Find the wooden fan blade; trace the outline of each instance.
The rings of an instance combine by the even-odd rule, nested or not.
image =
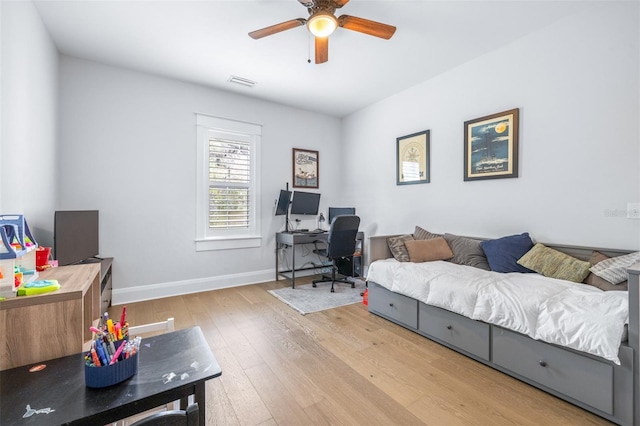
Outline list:
[[[324,63],[328,61],[328,37],[315,37],[315,63],[318,64]]]
[[[350,0],[334,0],[334,2],[333,2],[336,8],[340,8],[347,4]]]
[[[302,5],[308,8],[310,8],[314,6],[315,5],[315,1],[313,0],[298,0]]]
[[[306,19],[300,18],[295,19],[270,26],[265,28],[253,31],[248,34],[252,39],[258,39],[301,26],[306,25]]]
[[[396,31],[396,27],[374,21],[342,14],[338,19],[339,26],[344,28],[350,30],[386,39],[390,39]]]

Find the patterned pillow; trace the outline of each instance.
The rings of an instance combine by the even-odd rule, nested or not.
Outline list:
[[[584,283],[598,288],[604,291],[628,291],[628,281],[626,280],[616,285],[614,285],[592,273],[590,273],[584,281]],[[609,259],[609,257],[597,251],[593,251],[589,261],[593,266],[604,260]]]
[[[440,237],[442,237],[442,235],[436,234],[434,234],[424,229],[419,226],[415,226],[415,229],[413,234],[413,238],[416,240],[426,240],[435,238]]]
[[[636,252],[625,255],[611,258],[602,261],[590,268],[591,272],[596,275],[615,285],[621,283],[627,279],[627,268],[628,268],[636,263],[640,262],[640,252]]]
[[[444,238],[451,249],[454,255],[450,262],[457,264],[471,266],[485,270],[491,270],[484,252],[480,245],[480,240],[463,237],[447,233],[445,233]]]
[[[521,257],[516,263],[548,277],[581,283],[587,277],[591,263],[583,261],[551,248],[545,246],[537,242],[534,247]]]
[[[405,245],[405,241],[409,240],[413,240],[413,236],[408,234],[399,236],[387,238],[387,243],[392,254],[394,258],[400,262],[409,262],[410,258],[407,249]]]
[[[447,260],[453,258],[453,253],[443,237],[438,237],[425,240],[407,240],[405,243],[411,262],[419,263],[420,262],[426,262],[438,260]]]

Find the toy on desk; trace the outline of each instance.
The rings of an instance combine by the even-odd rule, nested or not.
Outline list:
[[[53,291],[60,289],[60,283],[56,280],[39,280],[20,285],[17,289],[17,296],[28,296],[37,294],[41,294]]]
[[[27,251],[37,246],[37,242],[33,237],[30,231],[27,223],[23,215],[11,214],[7,215],[0,215],[0,259],[14,259],[25,255]]]

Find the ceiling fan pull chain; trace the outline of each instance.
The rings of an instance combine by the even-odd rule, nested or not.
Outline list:
[[[308,61],[307,61],[310,65],[311,61],[310,57],[311,45],[311,33],[308,32],[308,44],[307,42],[308,48]]]

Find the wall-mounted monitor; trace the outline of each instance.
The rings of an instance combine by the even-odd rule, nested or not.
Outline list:
[[[290,214],[313,215],[317,215],[319,207],[320,195],[319,193],[313,193],[298,191],[294,191],[291,206]]]
[[[291,198],[291,191],[285,190],[280,190],[280,194],[277,202],[275,215],[286,215],[288,210]]]
[[[329,224],[331,224],[332,223],[334,218],[339,215],[355,215],[355,208],[353,207],[329,207],[328,212],[328,216]]]
[[[94,260],[99,253],[99,214],[98,210],[86,210],[82,211],[56,211],[54,215],[54,255],[60,266],[85,262]]]

